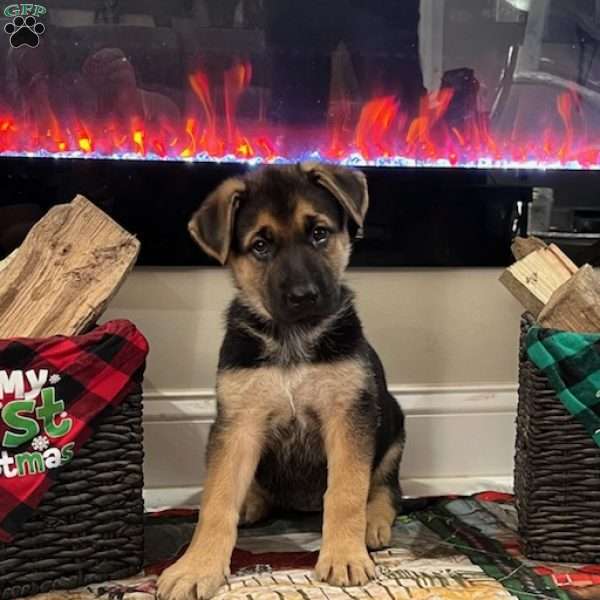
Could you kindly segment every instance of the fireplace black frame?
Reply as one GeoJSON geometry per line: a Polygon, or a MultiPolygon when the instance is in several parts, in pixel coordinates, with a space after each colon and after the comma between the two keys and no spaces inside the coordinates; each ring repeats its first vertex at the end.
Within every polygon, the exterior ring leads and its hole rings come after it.
{"type": "MultiPolygon", "coordinates": [[[[566,178],[581,185],[591,181],[600,187],[600,172],[577,172],[576,177],[565,172],[408,168],[365,168],[370,188],[371,206],[364,232],[364,238],[356,243],[351,267],[500,267],[511,263],[510,246],[513,236],[527,232],[527,206],[535,186],[551,185],[566,178]]],[[[244,172],[249,166],[237,163],[210,163],[167,161],[1,157],[0,162],[0,215],[12,213],[5,207],[17,205],[36,207],[38,217],[55,204],[67,202],[79,193],[93,201],[143,241],[139,265],[167,267],[211,266],[216,263],[200,251],[188,235],[186,225],[189,217],[211,190],[227,177],[244,172]]],[[[19,242],[18,234],[8,245],[0,246],[0,258],[19,242]]],[[[8,223],[0,223],[0,242],[8,223]]],[[[28,224],[21,223],[21,238],[26,232],[28,224]]]]}

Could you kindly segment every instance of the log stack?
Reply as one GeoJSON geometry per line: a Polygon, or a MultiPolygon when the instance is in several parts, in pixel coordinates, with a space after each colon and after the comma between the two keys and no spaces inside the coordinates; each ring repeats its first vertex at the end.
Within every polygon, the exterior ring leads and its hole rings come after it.
{"type": "Polygon", "coordinates": [[[523,306],[528,311],[535,317],[540,325],[547,328],[585,333],[600,332],[600,274],[589,264],[578,267],[554,244],[547,245],[537,238],[517,238],[511,248],[517,261],[502,273],[500,280],[503,284],[523,306]]]}
{"type": "Polygon", "coordinates": [[[25,337],[43,337],[55,335],[76,335],[89,329],[101,315],[135,263],[140,249],[139,241],[83,196],[77,196],[71,203],[54,206],[30,231],[20,248],[0,262],[0,338],[25,337]]]}

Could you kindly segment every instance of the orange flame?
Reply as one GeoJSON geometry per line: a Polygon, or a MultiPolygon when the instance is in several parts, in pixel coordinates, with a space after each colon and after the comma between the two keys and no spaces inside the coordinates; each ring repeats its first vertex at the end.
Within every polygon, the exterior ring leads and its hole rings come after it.
{"type": "Polygon", "coordinates": [[[573,146],[575,135],[575,131],[573,115],[575,109],[579,107],[579,100],[575,93],[571,91],[566,91],[557,96],[557,110],[563,123],[565,132],[564,136],[564,140],[558,152],[558,156],[562,162],[566,162],[570,157],[573,146]]]}
{"type": "Polygon", "coordinates": [[[145,135],[142,129],[137,128],[133,130],[132,136],[132,140],[134,144],[137,153],[142,154],[140,155],[145,155],[146,151],[145,150],[145,135]]]}
{"type": "Polygon", "coordinates": [[[224,96],[226,127],[226,142],[229,149],[233,148],[244,157],[249,157],[254,154],[251,147],[235,127],[236,110],[240,97],[250,84],[252,73],[251,64],[247,63],[236,63],[224,73],[224,96]]]}
{"type": "Polygon", "coordinates": [[[86,153],[90,153],[94,151],[94,145],[91,134],[89,132],[89,128],[85,126],[81,121],[76,124],[77,132],[77,137],[78,145],[79,149],[86,153]]]}
{"type": "Polygon", "coordinates": [[[355,134],[355,145],[366,158],[373,156],[372,148],[376,149],[375,155],[388,156],[391,154],[391,149],[386,143],[385,139],[398,112],[398,105],[395,99],[389,95],[385,97],[377,98],[365,104],[361,111],[355,134]]]}
{"type": "Polygon", "coordinates": [[[588,140],[583,102],[575,92],[567,91],[557,96],[536,137],[524,135],[517,124],[513,136],[493,134],[487,117],[477,106],[469,108],[462,114],[454,110],[454,92],[449,87],[424,95],[414,118],[403,110],[397,97],[388,95],[370,98],[360,106],[356,100],[358,82],[344,79],[347,74],[340,66],[336,85],[331,85],[326,127],[318,131],[314,129],[268,128],[265,115],[264,97],[260,96],[258,115],[251,123],[243,122],[239,108],[252,80],[252,67],[247,61],[237,60],[223,74],[222,95],[216,91],[208,75],[199,69],[191,73],[187,78],[195,101],[180,121],[134,117],[127,120],[110,119],[81,122],[78,115],[68,116],[55,113],[49,101],[35,111],[25,111],[22,119],[7,111],[0,114],[0,152],[74,152],[106,156],[136,153],[141,156],[176,157],[190,159],[203,155],[220,158],[230,154],[244,160],[259,157],[268,161],[281,157],[296,159],[310,152],[320,152],[335,160],[345,160],[358,151],[366,161],[381,158],[410,158],[428,161],[447,160],[452,165],[485,159],[523,162],[533,159],[543,163],[578,161],[581,167],[600,167],[600,145],[588,140]]]}
{"type": "Polygon", "coordinates": [[[197,125],[196,119],[192,118],[188,118],[186,121],[185,131],[188,136],[189,140],[189,144],[181,151],[180,156],[185,158],[192,157],[196,155],[196,147],[197,125]]]}
{"type": "Polygon", "coordinates": [[[268,161],[276,157],[276,153],[275,149],[267,137],[263,136],[257,138],[256,142],[257,146],[261,149],[263,155],[268,161]]]}
{"type": "Polygon", "coordinates": [[[189,76],[188,80],[192,89],[199,100],[203,109],[206,123],[206,126],[200,138],[201,147],[211,153],[218,151],[218,142],[216,128],[216,114],[212,99],[208,77],[202,71],[198,71],[189,76]]]}
{"type": "Polygon", "coordinates": [[[166,148],[164,144],[161,140],[155,139],[152,143],[152,147],[158,156],[163,157],[167,156],[167,152],[166,148]]]}
{"type": "Polygon", "coordinates": [[[446,112],[453,96],[453,90],[449,88],[443,88],[438,91],[427,95],[421,99],[419,114],[409,125],[406,140],[410,151],[419,154],[418,150],[422,149],[428,157],[435,158],[439,152],[432,138],[432,130],[444,115],[446,112]]]}
{"type": "Polygon", "coordinates": [[[80,137],[78,141],[79,146],[81,150],[87,153],[91,152],[92,150],[92,145],[91,140],[87,137],[80,137]]]}

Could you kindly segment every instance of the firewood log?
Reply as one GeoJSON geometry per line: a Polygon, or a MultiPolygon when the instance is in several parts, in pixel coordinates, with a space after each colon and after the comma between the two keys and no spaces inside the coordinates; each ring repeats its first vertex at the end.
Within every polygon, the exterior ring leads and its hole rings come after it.
{"type": "Polygon", "coordinates": [[[7,256],[2,260],[0,260],[0,272],[8,266],[10,262],[15,256],[17,252],[18,249],[16,249],[7,256]]]}
{"type": "Polygon", "coordinates": [[[527,310],[537,317],[551,297],[553,293],[577,271],[577,267],[556,245],[552,244],[528,254],[503,272],[500,279],[503,284],[527,310]]]}
{"type": "Polygon", "coordinates": [[[32,228],[21,246],[0,270],[0,338],[50,336],[55,334],[72,335],[82,332],[96,321],[119,288],[136,261],[140,246],[139,241],[117,224],[101,210],[82,196],[77,196],[71,203],[55,206],[32,228]]]}
{"type": "Polygon", "coordinates": [[[542,240],[533,236],[527,237],[516,237],[512,244],[511,249],[512,253],[516,260],[520,260],[529,254],[542,248],[548,248],[547,244],[542,240]]]}
{"type": "Polygon", "coordinates": [[[579,332],[600,332],[600,275],[594,271],[593,267],[589,265],[584,265],[567,281],[554,292],[548,302],[539,314],[538,320],[541,325],[548,328],[579,332]]]}

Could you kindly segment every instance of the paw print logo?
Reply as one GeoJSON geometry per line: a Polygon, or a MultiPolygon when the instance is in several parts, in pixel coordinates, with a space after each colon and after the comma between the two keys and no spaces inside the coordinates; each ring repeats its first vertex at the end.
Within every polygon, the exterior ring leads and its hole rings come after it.
{"type": "Polygon", "coordinates": [[[17,48],[24,45],[34,48],[38,46],[40,36],[45,32],[45,27],[43,23],[37,21],[35,17],[31,15],[24,18],[18,15],[10,22],[5,24],[4,31],[10,35],[10,42],[12,47],[17,48]]]}

